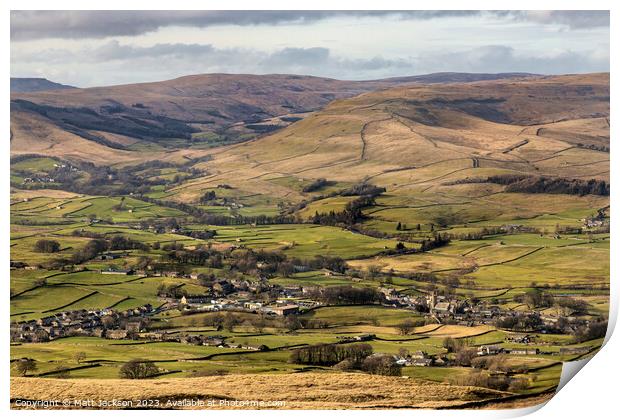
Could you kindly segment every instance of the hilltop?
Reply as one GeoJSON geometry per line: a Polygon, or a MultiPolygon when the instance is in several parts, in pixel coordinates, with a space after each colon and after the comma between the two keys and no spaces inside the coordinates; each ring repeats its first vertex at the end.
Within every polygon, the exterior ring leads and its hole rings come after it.
{"type": "Polygon", "coordinates": [[[75,87],[54,82],[44,78],[23,78],[11,77],[10,82],[10,89],[11,93],[24,93],[42,91],[76,89],[75,87]]]}

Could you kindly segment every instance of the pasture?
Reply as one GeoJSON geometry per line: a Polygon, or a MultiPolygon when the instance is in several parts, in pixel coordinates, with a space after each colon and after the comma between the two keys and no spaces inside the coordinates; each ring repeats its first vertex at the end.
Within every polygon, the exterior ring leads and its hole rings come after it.
{"type": "Polygon", "coordinates": [[[211,228],[217,230],[216,240],[220,242],[241,245],[254,249],[262,249],[274,251],[280,251],[292,257],[311,258],[317,255],[336,256],[347,259],[377,254],[387,249],[394,248],[398,241],[392,240],[377,239],[335,227],[306,224],[299,225],[221,226],[193,226],[197,228],[211,228]]]}
{"type": "Polygon", "coordinates": [[[11,287],[19,295],[11,298],[11,316],[14,321],[21,321],[38,318],[45,314],[49,315],[61,310],[84,309],[101,309],[110,307],[119,310],[134,308],[149,303],[156,307],[161,305],[157,294],[158,287],[162,284],[168,286],[174,285],[182,287],[188,294],[199,294],[204,292],[204,287],[200,286],[197,280],[162,277],[146,277],[126,275],[107,275],[94,271],[86,271],[74,273],[50,273],[42,270],[21,270],[12,272],[11,287]],[[37,280],[45,280],[44,285],[36,285],[37,280]]]}

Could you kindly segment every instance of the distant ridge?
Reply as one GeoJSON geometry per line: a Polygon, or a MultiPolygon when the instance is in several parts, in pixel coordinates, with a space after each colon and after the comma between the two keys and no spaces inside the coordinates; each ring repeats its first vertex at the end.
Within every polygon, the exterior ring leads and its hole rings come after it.
{"type": "Polygon", "coordinates": [[[10,82],[10,89],[12,93],[22,93],[55,90],[72,89],[76,88],[73,86],[65,85],[54,82],[44,78],[21,78],[11,77],[10,82]]]}

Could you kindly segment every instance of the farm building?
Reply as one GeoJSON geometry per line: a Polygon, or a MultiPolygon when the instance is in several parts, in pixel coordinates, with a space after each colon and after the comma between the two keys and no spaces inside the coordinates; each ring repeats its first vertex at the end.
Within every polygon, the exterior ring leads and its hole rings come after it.
{"type": "Polygon", "coordinates": [[[297,314],[299,311],[299,306],[297,305],[282,305],[284,306],[280,306],[270,307],[266,308],[268,312],[270,312],[280,316],[285,316],[293,314],[297,314]]]}
{"type": "Polygon", "coordinates": [[[111,339],[123,339],[127,337],[127,331],[125,330],[107,330],[105,336],[106,338],[111,339]]]}
{"type": "Polygon", "coordinates": [[[479,356],[488,355],[493,355],[498,354],[503,352],[504,350],[501,346],[495,345],[485,345],[478,347],[477,353],[479,356]]]}
{"type": "Polygon", "coordinates": [[[101,271],[101,274],[114,275],[128,275],[133,274],[133,271],[131,270],[119,269],[110,267],[101,271]]]}

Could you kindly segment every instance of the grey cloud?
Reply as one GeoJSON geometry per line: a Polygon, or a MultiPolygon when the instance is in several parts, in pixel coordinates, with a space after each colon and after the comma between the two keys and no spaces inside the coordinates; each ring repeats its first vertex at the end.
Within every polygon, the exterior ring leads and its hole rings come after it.
{"type": "Polygon", "coordinates": [[[473,12],[446,11],[302,11],[11,11],[11,39],[16,40],[24,40],[44,38],[102,38],[112,36],[132,36],[154,31],[162,27],[175,26],[203,27],[221,25],[253,25],[291,23],[306,24],[331,17],[348,16],[396,16],[426,18],[471,14],[473,12]]]}
{"type": "Polygon", "coordinates": [[[503,18],[532,21],[543,24],[560,24],[576,29],[604,26],[609,26],[609,13],[605,11],[560,11],[542,12],[520,11],[470,11],[447,10],[443,11],[11,11],[11,39],[16,41],[49,38],[102,38],[116,36],[133,36],[151,32],[163,27],[174,26],[203,27],[221,25],[251,25],[292,23],[307,24],[328,18],[349,16],[354,17],[377,17],[388,16],[400,19],[430,19],[450,17],[482,16],[487,15],[503,18]]]}
{"type": "Polygon", "coordinates": [[[172,60],[178,60],[179,64],[190,61],[199,62],[206,67],[214,66],[231,68],[231,72],[248,71],[243,69],[250,66],[257,71],[266,72],[290,72],[323,69],[327,70],[342,69],[357,69],[365,71],[383,70],[387,68],[408,68],[412,64],[404,59],[394,60],[377,56],[366,59],[348,59],[332,55],[329,49],[322,47],[300,48],[287,47],[270,53],[253,49],[231,48],[217,48],[210,44],[161,43],[146,47],[122,44],[114,40],[94,49],[85,48],[74,52],[55,49],[38,51],[27,56],[21,56],[17,52],[13,57],[15,61],[28,62],[48,62],[57,63],[72,60],[95,63],[114,61],[141,62],[166,60],[167,64],[172,60]]]}
{"type": "Polygon", "coordinates": [[[293,63],[300,66],[323,64],[327,62],[330,57],[330,53],[329,49],[320,47],[315,47],[313,48],[285,48],[270,55],[262,61],[262,65],[267,66],[287,66],[293,63]]]}
{"type": "Polygon", "coordinates": [[[512,13],[513,17],[520,20],[529,21],[542,24],[556,24],[565,25],[573,29],[579,29],[601,27],[608,27],[610,23],[610,16],[609,11],[521,11],[512,13]]]}
{"type": "Polygon", "coordinates": [[[104,45],[89,52],[88,50],[84,51],[83,57],[96,61],[113,60],[138,59],[148,57],[177,57],[181,58],[191,56],[213,55],[224,50],[216,50],[211,44],[191,44],[173,43],[159,44],[149,47],[138,47],[130,45],[123,45],[115,40],[104,45]]]}

